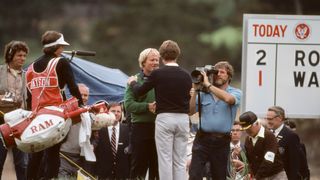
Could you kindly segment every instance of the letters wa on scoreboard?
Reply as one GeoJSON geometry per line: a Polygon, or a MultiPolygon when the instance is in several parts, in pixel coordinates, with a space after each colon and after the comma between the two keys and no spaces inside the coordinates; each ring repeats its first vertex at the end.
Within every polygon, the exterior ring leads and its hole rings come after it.
{"type": "Polygon", "coordinates": [[[257,15],[245,14],[243,26],[243,45],[242,68],[242,87],[244,94],[242,104],[242,111],[246,111],[250,110],[256,113],[261,117],[265,116],[268,107],[275,105],[282,106],[285,110],[288,117],[293,118],[320,118],[320,16],[298,16],[276,15],[257,15]]]}

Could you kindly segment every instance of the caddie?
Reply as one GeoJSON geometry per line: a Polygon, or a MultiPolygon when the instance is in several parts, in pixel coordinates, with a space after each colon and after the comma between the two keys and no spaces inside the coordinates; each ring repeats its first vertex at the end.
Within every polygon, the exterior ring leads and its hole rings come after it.
{"type": "MultiPolygon", "coordinates": [[[[42,41],[44,55],[38,58],[35,62],[30,65],[26,74],[27,86],[29,91],[27,101],[28,107],[35,111],[47,106],[59,106],[65,99],[64,88],[67,84],[71,94],[78,99],[78,104],[83,106],[81,95],[77,86],[74,80],[74,76],[69,61],[65,58],[61,57],[64,47],[70,45],[64,39],[63,34],[55,31],[46,31],[42,36],[42,41]]],[[[59,143],[43,151],[33,153],[29,161],[27,172],[28,179],[39,179],[38,175],[43,173],[46,179],[57,178],[59,167],[59,155],[60,143],[59,143]],[[47,159],[42,162],[46,163],[41,167],[45,167],[46,171],[39,174],[40,164],[45,151],[47,159]]]]}

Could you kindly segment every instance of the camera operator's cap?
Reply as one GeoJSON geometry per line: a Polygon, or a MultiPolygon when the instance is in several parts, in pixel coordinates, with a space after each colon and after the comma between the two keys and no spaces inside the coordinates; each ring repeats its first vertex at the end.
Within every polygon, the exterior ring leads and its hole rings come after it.
{"type": "Polygon", "coordinates": [[[240,115],[239,119],[239,123],[241,126],[242,127],[241,130],[245,130],[251,127],[253,123],[254,124],[256,122],[257,118],[256,114],[250,111],[247,111],[240,115]]]}
{"type": "Polygon", "coordinates": [[[69,46],[70,44],[65,41],[64,38],[63,34],[60,33],[61,37],[55,41],[51,43],[47,44],[44,45],[44,48],[51,47],[56,45],[60,45],[69,46]]]}

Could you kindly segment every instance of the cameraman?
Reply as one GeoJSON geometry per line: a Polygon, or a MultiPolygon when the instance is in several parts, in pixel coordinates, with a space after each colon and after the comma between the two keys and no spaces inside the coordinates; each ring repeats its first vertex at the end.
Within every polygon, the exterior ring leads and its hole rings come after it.
{"type": "MultiPolygon", "coordinates": [[[[0,66],[0,120],[0,124],[4,124],[4,113],[12,111],[19,108],[26,108],[26,86],[25,73],[22,68],[26,60],[27,54],[28,56],[29,49],[26,43],[21,41],[12,41],[5,45],[4,56],[5,64],[0,66]]],[[[26,175],[27,158],[28,160],[27,154],[23,152],[16,147],[13,147],[12,150],[13,156],[13,160],[15,168],[16,176],[17,180],[22,180],[26,179],[25,173],[26,175]]],[[[4,177],[2,177],[2,174],[5,161],[7,157],[7,149],[3,145],[1,140],[0,145],[0,179],[7,179],[4,177]]]]}
{"type": "Polygon", "coordinates": [[[213,68],[217,71],[214,73],[206,73],[202,70],[200,76],[204,76],[202,82],[192,84],[194,85],[190,92],[191,96],[190,103],[190,113],[191,115],[199,111],[200,117],[199,126],[199,130],[196,135],[193,146],[191,164],[189,174],[190,180],[201,179],[205,163],[209,161],[210,165],[211,176],[217,179],[226,179],[227,164],[230,147],[230,132],[236,116],[237,110],[239,106],[242,93],[240,90],[230,86],[229,84],[234,73],[233,67],[227,61],[219,61],[213,68]],[[200,95],[200,105],[198,105],[198,95],[200,95]]]}

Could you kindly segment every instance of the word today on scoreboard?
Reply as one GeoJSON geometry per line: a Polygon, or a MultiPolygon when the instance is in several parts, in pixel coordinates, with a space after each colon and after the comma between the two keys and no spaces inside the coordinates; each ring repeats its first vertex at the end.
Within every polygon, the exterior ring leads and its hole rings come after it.
{"type": "Polygon", "coordinates": [[[242,112],[247,111],[253,111],[260,117],[264,117],[268,107],[276,105],[284,108],[288,118],[320,118],[320,20],[320,16],[273,15],[267,15],[245,14],[243,22],[243,41],[242,64],[242,89],[244,94],[241,108],[242,112]]]}

